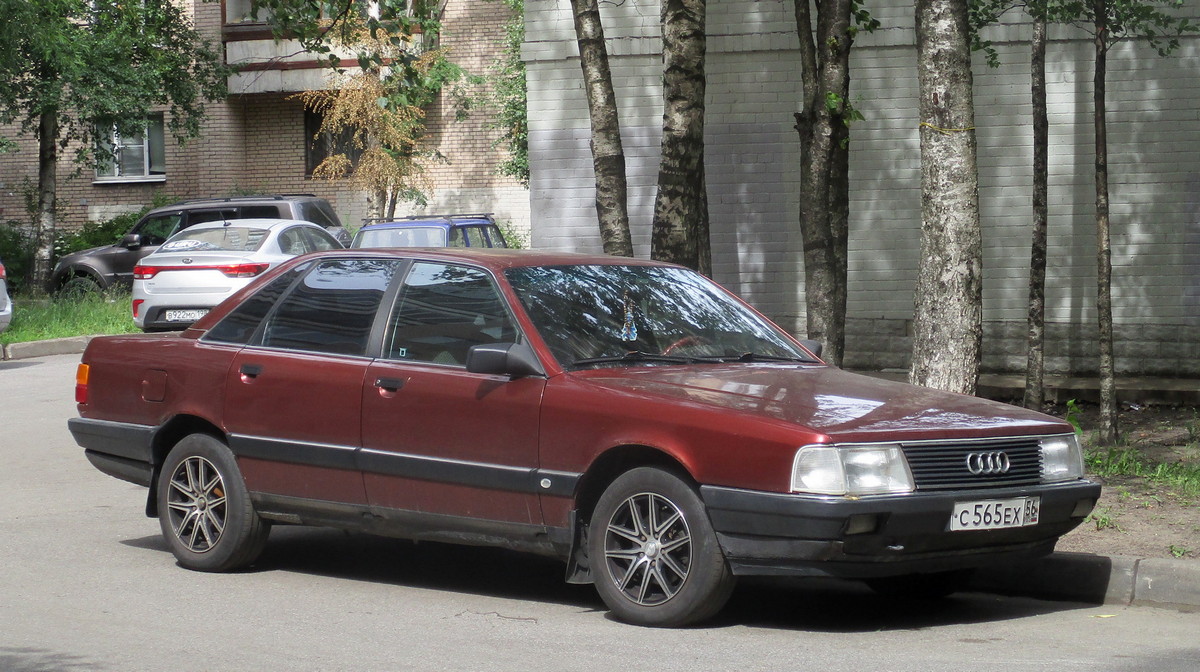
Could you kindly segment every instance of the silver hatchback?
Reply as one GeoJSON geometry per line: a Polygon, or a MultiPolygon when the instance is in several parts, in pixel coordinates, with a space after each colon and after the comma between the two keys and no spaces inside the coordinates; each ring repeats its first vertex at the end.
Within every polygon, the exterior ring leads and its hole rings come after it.
{"type": "Polygon", "coordinates": [[[134,270],[132,313],[136,325],[146,331],[186,328],[226,298],[272,267],[290,258],[310,252],[343,248],[342,244],[322,227],[305,221],[274,219],[243,219],[198,224],[172,236],[154,253],[144,258],[134,270]]]}

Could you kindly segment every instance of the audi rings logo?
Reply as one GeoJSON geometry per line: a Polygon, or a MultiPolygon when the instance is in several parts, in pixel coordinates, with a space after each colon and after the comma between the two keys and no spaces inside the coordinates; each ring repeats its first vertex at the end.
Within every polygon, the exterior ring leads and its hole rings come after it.
{"type": "Polygon", "coordinates": [[[1005,452],[997,451],[995,452],[971,453],[966,456],[966,465],[969,472],[974,475],[995,475],[1007,473],[1011,466],[1010,458],[1005,452]]]}

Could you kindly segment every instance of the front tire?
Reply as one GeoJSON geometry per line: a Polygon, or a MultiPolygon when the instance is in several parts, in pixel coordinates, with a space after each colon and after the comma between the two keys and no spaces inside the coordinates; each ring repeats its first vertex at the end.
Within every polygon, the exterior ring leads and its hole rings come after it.
{"type": "Polygon", "coordinates": [[[643,467],[627,472],[616,479],[600,497],[591,520],[588,544],[590,561],[598,593],[616,617],[631,624],[659,627],[675,627],[695,623],[713,616],[724,606],[732,592],[735,580],[720,548],[703,504],[694,488],[676,475],[659,468],[643,467]]]}
{"type": "Polygon", "coordinates": [[[206,434],[192,434],[179,441],[171,451],[161,469],[157,491],[157,500],[161,530],[165,540],[181,566],[198,571],[219,572],[234,570],[249,565],[262,553],[271,525],[259,517],[252,507],[248,493],[232,452],[218,439],[206,434]]]}

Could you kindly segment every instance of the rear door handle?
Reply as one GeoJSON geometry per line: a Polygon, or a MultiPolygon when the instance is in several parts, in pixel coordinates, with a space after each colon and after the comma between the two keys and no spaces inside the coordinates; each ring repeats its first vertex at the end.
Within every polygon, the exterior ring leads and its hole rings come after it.
{"type": "Polygon", "coordinates": [[[245,378],[254,378],[258,376],[262,373],[263,369],[262,365],[252,364],[242,364],[239,369],[239,373],[245,378]]]}

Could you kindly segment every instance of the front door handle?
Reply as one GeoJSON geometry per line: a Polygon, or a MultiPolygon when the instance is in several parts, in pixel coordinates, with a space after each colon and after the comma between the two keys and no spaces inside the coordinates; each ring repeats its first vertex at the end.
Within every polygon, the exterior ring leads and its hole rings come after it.
{"type": "Polygon", "coordinates": [[[376,379],[374,385],[382,390],[389,392],[395,392],[402,388],[405,383],[405,379],[381,377],[376,379]]]}
{"type": "Polygon", "coordinates": [[[239,372],[243,380],[256,378],[257,376],[261,375],[263,369],[262,365],[254,364],[244,364],[239,367],[239,372]]]}

